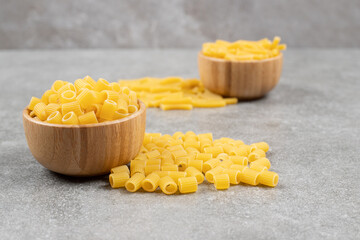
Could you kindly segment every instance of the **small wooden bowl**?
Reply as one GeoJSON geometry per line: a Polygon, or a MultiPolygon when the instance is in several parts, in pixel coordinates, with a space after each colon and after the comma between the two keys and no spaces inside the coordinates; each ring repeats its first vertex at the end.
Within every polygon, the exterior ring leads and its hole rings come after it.
{"type": "Polygon", "coordinates": [[[77,176],[92,176],[101,175],[109,173],[111,168],[119,165],[126,164],[137,155],[141,147],[145,133],[146,111],[145,104],[139,101],[140,107],[139,111],[128,117],[118,120],[96,124],[78,125],[69,125],[51,124],[35,120],[29,116],[29,110],[24,108],[23,115],[23,123],[27,142],[31,152],[37,161],[45,167],[52,171],[66,175],[77,176]]]}
{"type": "Polygon", "coordinates": [[[236,98],[247,100],[259,98],[263,96],[276,86],[280,78],[282,67],[283,55],[281,54],[273,58],[261,60],[233,61],[204,56],[202,52],[199,52],[198,57],[198,66],[201,80],[206,88],[215,93],[228,97],[238,97],[236,98]]]}

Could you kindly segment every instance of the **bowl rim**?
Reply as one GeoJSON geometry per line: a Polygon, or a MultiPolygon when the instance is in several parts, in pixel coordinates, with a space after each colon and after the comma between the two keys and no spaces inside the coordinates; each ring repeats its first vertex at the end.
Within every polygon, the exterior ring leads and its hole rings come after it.
{"type": "Polygon", "coordinates": [[[199,51],[198,56],[200,56],[204,58],[206,58],[210,60],[215,62],[232,63],[262,63],[270,61],[273,61],[283,57],[283,56],[282,52],[278,53],[280,54],[274,57],[260,60],[230,60],[219,58],[212,57],[204,55],[202,51],[203,50],[199,51]]]}
{"type": "Polygon", "coordinates": [[[29,115],[30,111],[26,106],[24,110],[23,111],[23,118],[35,124],[41,125],[45,127],[66,128],[91,128],[100,127],[118,124],[132,119],[137,117],[138,116],[143,114],[146,110],[146,106],[142,101],[138,100],[138,101],[140,108],[137,112],[127,117],[121,119],[104,122],[100,123],[86,124],[78,124],[74,125],[58,124],[49,123],[42,121],[40,121],[36,120],[29,115]]]}

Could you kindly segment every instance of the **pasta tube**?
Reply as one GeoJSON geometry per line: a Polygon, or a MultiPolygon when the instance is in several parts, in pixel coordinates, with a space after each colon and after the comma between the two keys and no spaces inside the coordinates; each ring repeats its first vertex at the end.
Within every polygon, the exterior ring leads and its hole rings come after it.
{"type": "Polygon", "coordinates": [[[136,192],[141,186],[142,181],[146,178],[145,177],[143,174],[139,173],[135,173],[125,184],[125,188],[130,192],[136,192]]]}
{"type": "Polygon", "coordinates": [[[229,175],[227,174],[219,174],[214,176],[214,185],[217,190],[224,190],[229,188],[230,186],[230,182],[229,175]]]}
{"type": "Polygon", "coordinates": [[[192,193],[197,191],[198,187],[197,181],[196,177],[186,177],[182,178],[179,178],[178,181],[179,189],[180,193],[192,193]]]}
{"type": "Polygon", "coordinates": [[[113,173],[109,175],[109,181],[112,188],[117,188],[124,187],[126,182],[129,180],[129,173],[125,172],[119,172],[117,173],[113,173]]]}
{"type": "Polygon", "coordinates": [[[162,192],[168,195],[175,194],[178,188],[177,184],[175,182],[172,178],[168,176],[163,176],[159,181],[159,185],[162,192]]]}

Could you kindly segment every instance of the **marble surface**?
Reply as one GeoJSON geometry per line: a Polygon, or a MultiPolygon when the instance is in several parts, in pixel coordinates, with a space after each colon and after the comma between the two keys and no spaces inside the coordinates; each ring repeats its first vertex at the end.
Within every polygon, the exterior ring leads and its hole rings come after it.
{"type": "Polygon", "coordinates": [[[32,95],[39,96],[56,78],[71,81],[89,74],[95,78],[102,77],[111,81],[121,78],[135,78],[145,76],[170,76],[197,77],[196,50],[112,50],[72,51],[0,51],[0,82],[2,89],[0,96],[0,183],[0,239],[229,239],[359,239],[360,211],[359,165],[360,147],[360,86],[359,82],[360,66],[360,50],[330,50],[301,49],[285,51],[283,75],[279,84],[267,97],[256,101],[246,102],[223,108],[165,112],[158,109],[147,109],[147,132],[171,133],[179,131],[213,132],[215,137],[229,137],[241,139],[248,143],[265,140],[270,144],[269,158],[272,162],[273,170],[280,174],[280,182],[276,188],[254,187],[242,185],[232,187],[226,191],[216,191],[211,184],[201,184],[196,194],[169,196],[139,192],[134,194],[110,188],[106,176],[93,178],[72,178],[53,173],[42,167],[32,156],[27,146],[23,131],[21,112],[32,95]]]}
{"type": "Polygon", "coordinates": [[[294,47],[360,47],[360,1],[356,0],[339,1],[335,0],[306,0],[300,1],[272,0],[270,5],[268,0],[196,0],[169,0],[165,1],[149,0],[108,0],[104,1],[90,0],[80,0],[74,1],[68,0],[58,1],[38,0],[34,1],[12,0],[0,0],[0,49],[35,49],[88,48],[113,48],[146,47],[151,48],[182,47],[190,47],[197,48],[205,41],[213,41],[218,38],[233,41],[240,39],[260,39],[266,37],[281,36],[288,45],[294,47]]]}

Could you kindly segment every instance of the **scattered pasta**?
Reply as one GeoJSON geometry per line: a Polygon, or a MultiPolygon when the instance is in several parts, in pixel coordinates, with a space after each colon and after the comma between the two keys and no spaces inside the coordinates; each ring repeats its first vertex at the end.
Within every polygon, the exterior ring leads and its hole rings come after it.
{"type": "Polygon", "coordinates": [[[232,185],[246,184],[255,186],[261,184],[265,186],[274,187],[278,184],[279,178],[278,174],[269,170],[271,166],[269,159],[266,157],[266,153],[269,149],[269,145],[264,142],[256,143],[248,145],[241,141],[228,138],[222,138],[214,140],[211,133],[199,134],[190,131],[185,133],[177,132],[172,135],[156,133],[146,133],[144,137],[143,144],[139,153],[134,159],[130,161],[130,168],[125,165],[112,168],[109,178],[110,184],[113,188],[125,187],[129,192],[135,192],[141,188],[145,191],[150,192],[155,192],[159,187],[163,193],[169,195],[174,194],[178,191],[180,193],[192,193],[198,191],[198,185],[206,181],[214,184],[215,189],[220,190],[228,189],[232,185]],[[250,158],[254,158],[255,160],[250,161],[250,158]],[[255,159],[254,154],[259,157],[255,159]]]}
{"type": "Polygon", "coordinates": [[[202,82],[197,79],[187,79],[185,80],[179,77],[156,78],[146,77],[145,78],[130,80],[119,80],[120,87],[127,87],[136,93],[138,98],[142,100],[147,107],[158,107],[164,110],[191,110],[195,107],[204,108],[223,107],[230,104],[236,104],[239,100],[236,98],[224,98],[219,95],[215,94],[204,88],[202,82]]]}
{"type": "Polygon", "coordinates": [[[28,106],[30,112],[30,116],[45,122],[56,124],[67,124],[71,125],[82,124],[92,124],[120,119],[131,115],[138,111],[139,107],[138,100],[136,92],[132,91],[126,87],[121,87],[118,83],[114,82],[110,83],[105,80],[100,78],[97,82],[87,75],[85,78],[76,80],[74,84],[60,80],[56,80],[50,89],[46,91],[41,98],[32,97],[28,106]]]}
{"type": "Polygon", "coordinates": [[[229,42],[222,40],[217,40],[216,42],[204,43],[202,47],[202,53],[206,56],[224,59],[233,61],[260,60],[271,58],[275,57],[279,55],[281,51],[286,49],[286,44],[280,44],[280,37],[274,37],[273,42],[266,38],[258,41],[252,41],[240,40],[233,42],[229,42]]]}

